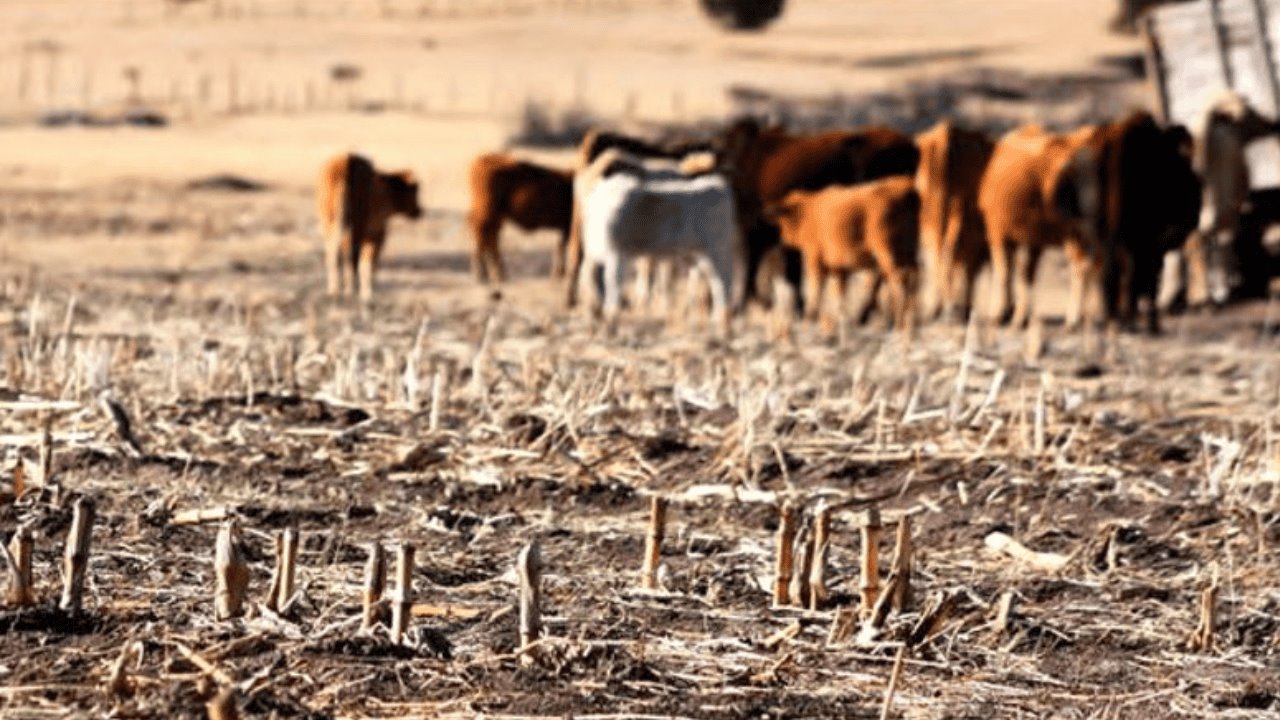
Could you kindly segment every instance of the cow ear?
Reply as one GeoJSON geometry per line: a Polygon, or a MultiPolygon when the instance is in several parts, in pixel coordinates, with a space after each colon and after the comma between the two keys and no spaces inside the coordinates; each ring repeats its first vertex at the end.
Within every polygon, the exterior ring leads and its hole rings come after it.
{"type": "Polygon", "coordinates": [[[402,170],[396,174],[407,184],[417,184],[417,179],[416,174],[411,170],[402,170]]]}

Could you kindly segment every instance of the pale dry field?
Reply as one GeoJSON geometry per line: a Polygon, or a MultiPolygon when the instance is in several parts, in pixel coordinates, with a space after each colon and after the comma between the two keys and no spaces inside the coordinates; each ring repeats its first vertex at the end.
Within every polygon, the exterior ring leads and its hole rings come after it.
{"type": "MultiPolygon", "coordinates": [[[[559,306],[559,288],[547,280],[551,235],[503,235],[513,278],[496,300],[467,271],[465,164],[477,153],[512,145],[528,103],[556,118],[575,110],[625,127],[725,119],[733,85],[801,98],[858,97],[987,72],[1045,85],[1084,74],[1112,78],[1106,100],[1120,109],[1147,96],[1114,60],[1138,53],[1136,40],[1105,34],[1111,3],[1091,0],[796,0],[764,35],[724,36],[685,2],[629,0],[203,0],[170,13],[160,1],[10,0],[0,3],[0,434],[6,479],[24,467],[21,498],[0,487],[0,536],[25,523],[34,530],[37,608],[0,610],[0,717],[204,717],[208,696],[231,685],[242,717],[879,717],[895,656],[905,646],[891,717],[1255,717],[1280,709],[1276,411],[1280,385],[1275,308],[1257,303],[1214,316],[1169,318],[1166,337],[1077,338],[1059,327],[1061,268],[1047,267],[1040,337],[980,327],[925,326],[908,345],[876,328],[850,328],[835,341],[802,327],[792,344],[773,343],[758,313],[738,321],[731,339],[709,339],[697,318],[626,318],[615,337],[559,306]],[[323,158],[348,148],[422,175],[426,219],[394,228],[379,297],[368,311],[325,298],[310,183],[323,158]],[[865,638],[830,632],[857,602],[860,520],[873,504],[884,514],[883,564],[890,562],[894,525],[909,515],[915,531],[914,601],[865,638]],[[818,611],[771,607],[769,593],[779,501],[811,508],[822,499],[834,509],[828,574],[833,603],[818,611]],[[415,543],[417,616],[406,643],[359,631],[360,586],[367,545],[415,543]],[[239,518],[252,575],[248,618],[217,622],[212,615],[214,524],[184,524],[185,511],[228,509],[239,518]],[[83,494],[98,504],[83,616],[72,618],[54,608],[72,501],[83,494]],[[514,557],[532,539],[543,547],[546,638],[526,665],[518,651],[514,557]],[[74,107],[109,117],[127,105],[126,67],[137,67],[139,100],[173,119],[167,128],[38,128],[43,112],[74,107]],[[301,531],[297,600],[280,614],[263,608],[278,530],[301,531]],[[671,497],[660,593],[637,591],[649,496],[671,497]],[[1040,569],[984,548],[994,531],[1067,559],[1063,568],[1040,569]],[[1212,647],[1188,648],[1207,585],[1217,587],[1212,647]],[[99,399],[114,397],[130,416],[142,452],[129,451],[99,399]],[[225,173],[265,184],[259,192],[196,189],[188,184],[225,173]],[[51,419],[52,477],[40,477],[40,427],[51,419]],[[115,663],[131,647],[122,693],[106,691],[115,663]],[[328,80],[337,63],[362,68],[350,87],[328,80]]],[[[1002,99],[963,97],[971,116],[1065,122],[1090,111],[1088,97],[1002,99]]],[[[565,163],[568,148],[517,146],[516,151],[565,163]]]]}

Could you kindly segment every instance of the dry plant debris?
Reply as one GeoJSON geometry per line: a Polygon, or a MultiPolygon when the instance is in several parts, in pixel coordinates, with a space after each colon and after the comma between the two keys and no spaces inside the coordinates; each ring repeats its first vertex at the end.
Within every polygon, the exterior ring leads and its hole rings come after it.
{"type": "Polygon", "coordinates": [[[390,298],[363,315],[357,309],[282,290],[239,303],[176,294],[147,314],[130,310],[133,294],[154,286],[116,277],[74,284],[12,276],[4,284],[0,430],[4,473],[24,477],[20,492],[0,492],[0,537],[7,550],[5,607],[0,611],[0,714],[24,716],[403,718],[505,716],[846,717],[1247,717],[1280,707],[1280,600],[1277,424],[1280,348],[1247,314],[1171,320],[1169,338],[1115,338],[1103,375],[1079,378],[1081,339],[1047,327],[1044,352],[1029,365],[1017,332],[925,325],[911,344],[866,330],[829,342],[798,326],[795,345],[770,343],[761,317],[722,341],[670,330],[662,320],[627,318],[609,339],[586,319],[516,304],[415,306],[390,298]],[[898,534],[892,564],[862,559],[891,529],[898,534]],[[74,584],[67,612],[58,609],[65,561],[74,584]],[[69,305],[76,322],[68,334],[54,321],[69,305]],[[106,387],[121,413],[101,411],[106,387]]]}

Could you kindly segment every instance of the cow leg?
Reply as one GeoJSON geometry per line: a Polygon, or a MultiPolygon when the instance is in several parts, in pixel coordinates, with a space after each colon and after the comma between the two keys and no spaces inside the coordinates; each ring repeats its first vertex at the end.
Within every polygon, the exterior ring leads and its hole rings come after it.
{"type": "Polygon", "coordinates": [[[653,258],[649,256],[640,256],[634,262],[635,274],[633,307],[637,313],[647,315],[651,309],[651,301],[653,286],[653,258]]]}
{"type": "Polygon", "coordinates": [[[821,303],[821,293],[824,282],[824,272],[816,253],[806,253],[804,257],[804,271],[803,280],[804,284],[803,315],[807,323],[818,320],[821,303]]]}
{"type": "Polygon", "coordinates": [[[654,305],[655,313],[665,317],[671,315],[672,307],[672,277],[675,277],[676,267],[676,260],[669,258],[660,262],[654,270],[654,305]]]}
{"type": "Polygon", "coordinates": [[[898,296],[897,325],[898,329],[908,336],[913,335],[916,323],[919,279],[919,268],[909,266],[898,271],[898,296]]]}
{"type": "MultiPolygon", "coordinates": [[[[874,264],[873,274],[877,281],[875,289],[877,295],[881,283],[887,282],[890,294],[889,312],[885,314],[885,323],[886,330],[903,321],[902,315],[906,299],[906,292],[903,274],[894,255],[891,247],[879,245],[873,245],[870,250],[874,264]]],[[[871,302],[879,302],[877,297],[871,302]]]]}
{"type": "Polygon", "coordinates": [[[1113,240],[1103,267],[1102,285],[1104,306],[1104,313],[1108,323],[1125,323],[1129,320],[1127,286],[1130,282],[1132,270],[1129,253],[1123,247],[1116,247],[1113,240]]]}
{"type": "Polygon", "coordinates": [[[571,229],[570,227],[563,227],[561,231],[559,240],[553,252],[552,258],[551,275],[552,279],[561,280],[565,277],[566,271],[566,257],[571,229]]]}
{"type": "Polygon", "coordinates": [[[341,229],[335,228],[326,235],[325,242],[325,261],[327,280],[327,292],[330,297],[337,297],[343,290],[344,276],[344,266],[342,252],[345,234],[341,229]]]}
{"type": "Polygon", "coordinates": [[[937,296],[932,298],[925,294],[922,315],[929,320],[936,320],[945,315],[952,316],[958,311],[959,302],[957,298],[961,285],[958,275],[959,268],[954,257],[948,258],[939,258],[937,266],[932,269],[925,267],[925,276],[934,287],[933,293],[937,296]]]}
{"type": "Polygon", "coordinates": [[[839,269],[832,272],[834,283],[833,297],[831,301],[834,305],[834,312],[827,312],[827,316],[834,318],[829,322],[830,328],[823,328],[827,332],[834,332],[838,337],[846,331],[846,307],[848,296],[848,292],[850,271],[845,269],[839,269]]]}
{"type": "Polygon", "coordinates": [[[1144,277],[1150,266],[1132,253],[1121,251],[1118,257],[1118,305],[1119,318],[1126,328],[1132,330],[1136,328],[1139,292],[1139,285],[1145,286],[1149,284],[1154,287],[1154,278],[1148,283],[1144,277]]]}
{"type": "Polygon", "coordinates": [[[1011,286],[1011,275],[1009,270],[1008,253],[1008,245],[1002,231],[990,227],[988,238],[990,247],[992,267],[992,316],[996,323],[1003,325],[1008,323],[1012,316],[1012,311],[1010,306],[1011,286]]]}
{"type": "Polygon", "coordinates": [[[583,256],[581,219],[579,209],[580,205],[575,199],[568,238],[567,257],[567,277],[565,301],[565,306],[570,309],[576,306],[578,301],[579,287],[582,283],[583,256]]]}
{"type": "Polygon", "coordinates": [[[950,205],[946,214],[946,226],[940,242],[936,260],[937,264],[926,277],[931,276],[937,295],[935,307],[926,305],[923,309],[923,316],[929,319],[937,319],[944,311],[949,314],[953,314],[957,311],[958,295],[961,289],[957,271],[960,265],[958,252],[961,235],[965,228],[962,219],[965,215],[965,207],[957,197],[950,205]]]}
{"type": "Polygon", "coordinates": [[[1159,308],[1157,302],[1161,267],[1163,258],[1160,254],[1134,257],[1133,278],[1131,285],[1131,298],[1134,306],[1131,310],[1131,321],[1136,324],[1138,310],[1137,305],[1140,300],[1145,303],[1145,329],[1148,334],[1154,336],[1160,334],[1159,308]]]}
{"type": "Polygon", "coordinates": [[[358,262],[359,294],[362,301],[367,303],[372,300],[374,288],[374,278],[376,267],[385,239],[385,233],[374,233],[360,244],[358,262]]]}
{"type": "Polygon", "coordinates": [[[731,304],[730,313],[736,315],[744,311],[748,295],[746,267],[748,250],[741,233],[737,232],[735,226],[732,248],[731,266],[732,270],[731,293],[731,304]]]}
{"type": "Polygon", "coordinates": [[[489,284],[504,284],[506,279],[506,272],[499,246],[499,233],[496,228],[485,248],[485,261],[489,284]]]}
{"type": "Polygon", "coordinates": [[[1159,309],[1165,312],[1175,312],[1186,304],[1186,272],[1187,266],[1182,255],[1185,251],[1185,247],[1168,252],[1163,256],[1157,303],[1159,309]]]}
{"type": "Polygon", "coordinates": [[[890,312],[886,314],[886,330],[890,327],[900,330],[905,330],[908,326],[907,320],[908,302],[906,283],[901,272],[895,267],[885,275],[885,282],[889,290],[890,312]]]}
{"type": "Polygon", "coordinates": [[[1064,247],[1069,260],[1070,268],[1070,289],[1066,319],[1066,329],[1073,331],[1081,328],[1084,316],[1085,293],[1091,276],[1094,263],[1092,257],[1074,242],[1067,242],[1064,247]]]}
{"type": "Polygon", "coordinates": [[[946,296],[949,285],[948,273],[942,258],[942,239],[933,233],[934,237],[929,237],[929,232],[921,228],[920,249],[921,263],[925,269],[926,282],[922,291],[922,310],[925,317],[932,320],[942,315],[947,308],[946,296]]]}
{"type": "Polygon", "coordinates": [[[1208,300],[1216,306],[1220,306],[1230,300],[1238,272],[1233,244],[1234,239],[1234,230],[1220,230],[1207,238],[1206,248],[1208,252],[1206,259],[1206,280],[1208,300]]]}
{"type": "Polygon", "coordinates": [[[666,314],[669,327],[682,331],[689,329],[693,310],[700,290],[700,274],[704,271],[700,263],[695,263],[685,269],[685,275],[683,285],[678,293],[679,301],[673,301],[674,309],[666,314]]]}
{"type": "Polygon", "coordinates": [[[620,310],[621,304],[621,290],[625,281],[626,263],[618,252],[611,252],[604,260],[604,312],[607,320],[611,323],[615,321],[620,310]]]}
{"type": "Polygon", "coordinates": [[[728,334],[728,297],[732,281],[733,260],[728,247],[722,252],[699,258],[697,265],[707,279],[711,295],[711,311],[712,323],[721,335],[728,334]]]}
{"type": "Polygon", "coordinates": [[[1014,289],[1014,311],[1012,320],[1013,326],[1019,329],[1025,329],[1028,325],[1031,318],[1032,296],[1035,278],[1041,253],[1040,245],[1028,244],[1019,249],[1016,260],[1017,264],[1016,279],[1014,289]]]}
{"type": "Polygon", "coordinates": [[[343,261],[342,294],[347,297],[356,297],[358,290],[359,264],[359,249],[365,238],[365,233],[352,233],[349,241],[343,246],[343,261]]]}
{"type": "Polygon", "coordinates": [[[795,292],[795,288],[787,282],[783,276],[777,275],[772,279],[773,286],[771,290],[774,301],[773,306],[768,310],[772,329],[771,340],[790,342],[792,326],[795,314],[792,296],[795,292]]]}
{"type": "Polygon", "coordinates": [[[580,277],[579,281],[580,291],[587,293],[587,304],[590,312],[593,317],[599,318],[603,308],[605,297],[606,285],[604,280],[605,272],[605,263],[598,259],[589,259],[583,261],[580,267],[580,277]]]}
{"type": "Polygon", "coordinates": [[[774,276],[762,274],[761,267],[768,257],[770,250],[777,244],[776,231],[762,224],[754,224],[743,229],[742,240],[744,251],[744,287],[747,298],[754,298],[767,308],[771,307],[773,300],[774,276]]]}
{"type": "Polygon", "coordinates": [[[950,311],[951,318],[961,323],[967,323],[971,314],[973,305],[973,297],[979,265],[973,262],[968,262],[953,266],[952,292],[954,299],[954,304],[950,311]]]}
{"type": "Polygon", "coordinates": [[[490,248],[496,248],[501,227],[501,221],[483,217],[472,217],[470,221],[473,237],[473,244],[471,256],[471,269],[477,280],[484,284],[488,279],[488,258],[491,252],[490,248]]]}
{"type": "Polygon", "coordinates": [[[878,306],[878,298],[884,277],[877,269],[863,271],[864,298],[863,305],[858,314],[857,322],[861,326],[865,326],[869,321],[872,314],[878,306]]]}
{"type": "Polygon", "coordinates": [[[1207,250],[1205,237],[1199,230],[1190,234],[1184,245],[1181,259],[1184,266],[1183,275],[1185,279],[1183,290],[1183,299],[1187,307],[1198,307],[1203,305],[1207,302],[1209,293],[1208,286],[1208,271],[1206,259],[1207,250]]]}

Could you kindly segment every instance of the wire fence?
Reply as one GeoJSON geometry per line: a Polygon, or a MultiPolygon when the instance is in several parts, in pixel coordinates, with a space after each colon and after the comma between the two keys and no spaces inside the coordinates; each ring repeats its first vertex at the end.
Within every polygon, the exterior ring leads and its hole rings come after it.
{"type": "Polygon", "coordinates": [[[283,17],[304,18],[309,17],[332,18],[478,17],[498,15],[572,12],[612,12],[655,7],[672,7],[693,4],[697,0],[105,0],[90,4],[80,0],[4,0],[2,12],[65,12],[65,8],[72,6],[97,20],[121,22],[138,22],[179,18],[225,20],[283,17]]]}

